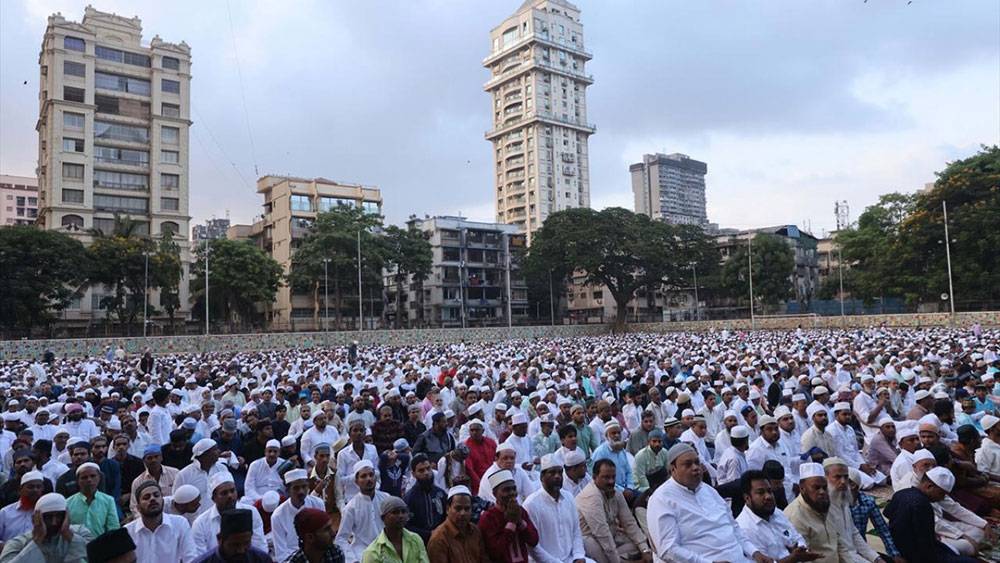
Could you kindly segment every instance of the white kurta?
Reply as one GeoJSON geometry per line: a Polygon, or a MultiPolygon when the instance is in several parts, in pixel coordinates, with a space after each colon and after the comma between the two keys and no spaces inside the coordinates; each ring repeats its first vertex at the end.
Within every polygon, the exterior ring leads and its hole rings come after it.
{"type": "Polygon", "coordinates": [[[292,504],[291,499],[287,499],[274,510],[271,517],[272,535],[275,552],[275,560],[284,561],[294,553],[299,547],[299,539],[294,524],[294,518],[302,508],[313,508],[325,511],[325,503],[316,496],[306,495],[302,507],[296,507],[292,504]]]}
{"type": "Polygon", "coordinates": [[[573,498],[562,490],[558,501],[542,488],[533,493],[524,501],[523,505],[538,532],[539,542],[531,551],[532,560],[542,563],[559,563],[583,559],[585,555],[578,513],[573,498]]]}
{"type": "MultiPolygon", "coordinates": [[[[517,489],[518,499],[522,502],[531,494],[533,493],[538,485],[529,478],[525,472],[516,466],[512,471],[517,489]]],[[[501,469],[494,463],[484,472],[484,476],[481,480],[478,495],[482,499],[492,503],[496,502],[491,485],[490,486],[488,476],[501,469]]]]}
{"type": "Polygon", "coordinates": [[[303,460],[307,464],[313,460],[313,447],[318,444],[322,443],[326,443],[332,446],[340,437],[338,431],[333,426],[328,424],[323,431],[319,431],[316,427],[310,428],[303,433],[300,443],[300,450],[303,460]]]}
{"type": "Polygon", "coordinates": [[[334,542],[340,547],[344,554],[346,563],[358,563],[361,559],[364,549],[374,541],[383,528],[380,512],[380,505],[390,496],[382,491],[376,490],[373,498],[363,494],[356,494],[343,510],[341,522],[334,542]]]}
{"type": "Polygon", "coordinates": [[[751,510],[746,504],[736,520],[746,536],[761,552],[777,561],[789,555],[788,545],[794,545],[808,547],[807,543],[782,511],[776,509],[767,520],[762,519],[751,510]]]}
{"type": "Polygon", "coordinates": [[[718,484],[721,485],[733,481],[739,480],[743,473],[748,470],[746,455],[735,447],[729,447],[723,454],[718,464],[718,484]]]}
{"type": "Polygon", "coordinates": [[[653,493],[649,500],[647,514],[648,531],[655,553],[665,561],[692,562],[717,561],[728,561],[732,563],[745,563],[757,548],[744,534],[733,518],[729,506],[713,488],[702,483],[693,492],[671,478],[653,493]]]}
{"type": "Polygon", "coordinates": [[[268,465],[266,458],[261,458],[252,462],[248,468],[244,486],[245,490],[244,499],[246,502],[251,503],[262,497],[266,492],[270,491],[281,492],[284,488],[284,482],[276,470],[280,467],[284,460],[279,457],[273,465],[268,465]]]}
{"type": "MultiPolygon", "coordinates": [[[[197,553],[202,554],[214,549],[218,544],[217,537],[220,531],[221,516],[213,502],[210,508],[197,517],[192,526],[192,535],[197,553]]],[[[251,511],[253,523],[252,546],[268,553],[268,547],[263,528],[263,522],[255,507],[237,502],[235,509],[246,509],[251,511]]]]}
{"type": "Polygon", "coordinates": [[[220,462],[215,464],[207,471],[202,470],[199,463],[195,461],[181,469],[178,473],[174,481],[173,490],[176,490],[182,486],[188,484],[193,486],[198,489],[201,497],[201,501],[198,513],[199,515],[208,510],[210,506],[214,506],[211,499],[212,493],[209,489],[209,481],[211,476],[223,471],[228,472],[228,468],[220,462]]]}
{"type": "MultiPolygon", "coordinates": [[[[359,493],[359,489],[355,482],[353,468],[355,464],[363,459],[370,461],[374,467],[379,468],[379,456],[374,446],[370,444],[365,444],[363,456],[358,456],[352,444],[348,444],[336,454],[337,467],[336,472],[338,495],[338,505],[343,508],[353,497],[359,493]]],[[[379,471],[375,470],[377,484],[379,480],[379,471]]]]}
{"type": "Polygon", "coordinates": [[[141,518],[136,519],[124,526],[131,537],[136,546],[136,561],[154,561],[164,563],[189,563],[201,555],[196,549],[190,524],[185,518],[176,515],[163,513],[161,523],[153,532],[144,526],[141,518]]]}

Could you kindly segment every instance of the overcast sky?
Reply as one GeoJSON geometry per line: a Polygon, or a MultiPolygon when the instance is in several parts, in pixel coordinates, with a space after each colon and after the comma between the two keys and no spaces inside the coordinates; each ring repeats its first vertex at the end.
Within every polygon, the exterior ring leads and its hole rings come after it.
{"type": "MultiPolygon", "coordinates": [[[[834,226],[833,201],[847,199],[853,219],[882,192],[919,190],[948,161],[974,154],[980,144],[1000,143],[1000,3],[987,0],[929,0],[731,1],[580,1],[586,46],[595,56],[588,66],[596,81],[588,90],[588,120],[598,126],[590,145],[592,205],[633,207],[627,165],[652,152],[681,152],[707,163],[708,219],[723,226],[746,227],[790,223],[808,226],[817,234],[834,226]]],[[[37,155],[38,53],[48,14],[58,11],[78,22],[88,1],[101,10],[142,18],[146,42],[155,35],[192,46],[191,213],[195,222],[230,212],[233,222],[250,222],[263,201],[253,187],[258,172],[329,178],[381,187],[388,221],[397,224],[411,214],[463,214],[474,219],[493,220],[491,147],[482,135],[490,126],[490,101],[482,86],[489,74],[480,64],[490,48],[489,30],[518,8],[522,0],[461,1],[181,0],[149,2],[133,0],[1,0],[0,5],[0,172],[33,175],[37,155]]]]}

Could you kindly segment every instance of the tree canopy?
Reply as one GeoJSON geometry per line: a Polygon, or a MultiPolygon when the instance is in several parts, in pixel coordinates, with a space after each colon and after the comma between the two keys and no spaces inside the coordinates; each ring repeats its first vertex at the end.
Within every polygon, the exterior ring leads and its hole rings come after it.
{"type": "MultiPolygon", "coordinates": [[[[222,239],[209,241],[207,246],[209,253],[209,313],[211,317],[224,320],[238,326],[248,327],[262,320],[256,308],[258,303],[267,304],[273,302],[283,277],[281,265],[250,242],[222,239]]],[[[201,244],[196,251],[196,259],[192,265],[190,283],[194,315],[204,317],[205,261],[206,244],[201,244]]]]}
{"type": "Polygon", "coordinates": [[[754,301],[766,307],[774,307],[791,295],[793,286],[791,277],[794,269],[794,251],[778,236],[759,232],[753,238],[750,245],[740,244],[735,247],[722,267],[722,282],[731,297],[749,302],[751,261],[754,301]],[[751,260],[748,260],[748,246],[752,248],[751,260]]]}

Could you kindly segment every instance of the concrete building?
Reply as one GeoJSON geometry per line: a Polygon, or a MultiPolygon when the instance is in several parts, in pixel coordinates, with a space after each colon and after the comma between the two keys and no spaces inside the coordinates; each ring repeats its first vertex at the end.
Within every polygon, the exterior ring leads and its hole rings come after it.
{"type": "Polygon", "coordinates": [[[207,220],[203,225],[194,225],[193,230],[192,239],[196,241],[222,239],[227,238],[227,231],[230,226],[230,220],[227,218],[214,218],[207,220]]]}
{"type": "Polygon", "coordinates": [[[587,122],[586,88],[593,83],[593,77],[585,72],[585,65],[593,56],[585,50],[579,9],[565,0],[526,0],[515,13],[491,31],[491,52],[482,62],[491,74],[483,89],[492,96],[492,129],[484,136],[492,142],[495,167],[496,222],[514,225],[530,237],[552,212],[590,205],[588,137],[595,132],[595,126],[587,122]]]}
{"type": "Polygon", "coordinates": [[[727,260],[736,247],[747,245],[749,240],[759,234],[769,234],[774,235],[785,241],[794,250],[794,270],[791,276],[794,288],[794,294],[790,299],[806,307],[818,295],[820,265],[818,261],[818,239],[810,233],[800,230],[796,225],[782,225],[778,226],[743,230],[728,229],[714,238],[720,249],[723,261],[727,260]]]}
{"type": "Polygon", "coordinates": [[[640,213],[673,224],[689,224],[705,226],[707,222],[705,176],[707,172],[707,164],[678,153],[667,155],[658,153],[644,155],[641,162],[629,166],[636,213],[640,213]]]}
{"type": "Polygon", "coordinates": [[[33,177],[6,175],[0,175],[0,227],[16,225],[27,225],[34,224],[38,215],[38,186],[37,179],[33,177]]]}
{"type": "MultiPolygon", "coordinates": [[[[191,64],[191,50],[185,42],[169,43],[156,36],[144,43],[140,18],[126,18],[87,7],[82,22],[70,21],[58,13],[49,17],[39,56],[40,78],[38,133],[38,181],[40,205],[37,224],[42,228],[67,232],[89,244],[89,229],[112,230],[116,213],[136,220],[139,233],[155,237],[170,230],[181,248],[183,276],[180,286],[181,319],[189,315],[188,278],[190,260],[188,158],[191,64]]],[[[63,314],[63,319],[85,323],[104,317],[99,305],[105,288],[90,288],[82,299],[63,314]]],[[[160,305],[155,291],[150,297],[153,307],[160,305]]]]}
{"type": "Polygon", "coordinates": [[[518,267],[517,253],[526,247],[526,237],[516,226],[470,221],[462,217],[439,216],[420,219],[411,219],[410,224],[424,233],[433,248],[432,271],[429,277],[420,284],[409,278],[397,300],[395,272],[385,271],[386,314],[391,326],[396,316],[402,314],[406,320],[402,326],[458,327],[507,326],[509,317],[512,324],[521,324],[528,316],[527,287],[518,267]]]}
{"type": "MultiPolygon", "coordinates": [[[[382,198],[380,190],[376,187],[337,182],[323,178],[311,179],[270,175],[259,178],[256,191],[264,196],[264,217],[249,227],[238,225],[230,226],[227,233],[228,238],[251,240],[281,264],[286,275],[290,272],[292,257],[299,240],[304,237],[319,212],[326,211],[340,205],[358,206],[371,213],[381,214],[382,198]]],[[[268,306],[268,320],[274,330],[317,330],[322,328],[322,295],[318,301],[311,293],[294,293],[291,287],[286,284],[279,287],[275,302],[268,306]]]]}

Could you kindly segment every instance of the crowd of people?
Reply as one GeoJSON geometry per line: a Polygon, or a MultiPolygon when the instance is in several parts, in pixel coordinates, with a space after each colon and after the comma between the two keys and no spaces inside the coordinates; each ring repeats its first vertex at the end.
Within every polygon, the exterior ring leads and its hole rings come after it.
{"type": "Polygon", "coordinates": [[[636,333],[530,341],[325,348],[190,355],[145,352],[134,356],[111,346],[100,356],[0,362],[3,431],[0,437],[0,563],[68,562],[521,563],[656,561],[699,562],[971,562],[993,541],[1000,508],[1000,330],[963,328],[636,333]]]}

